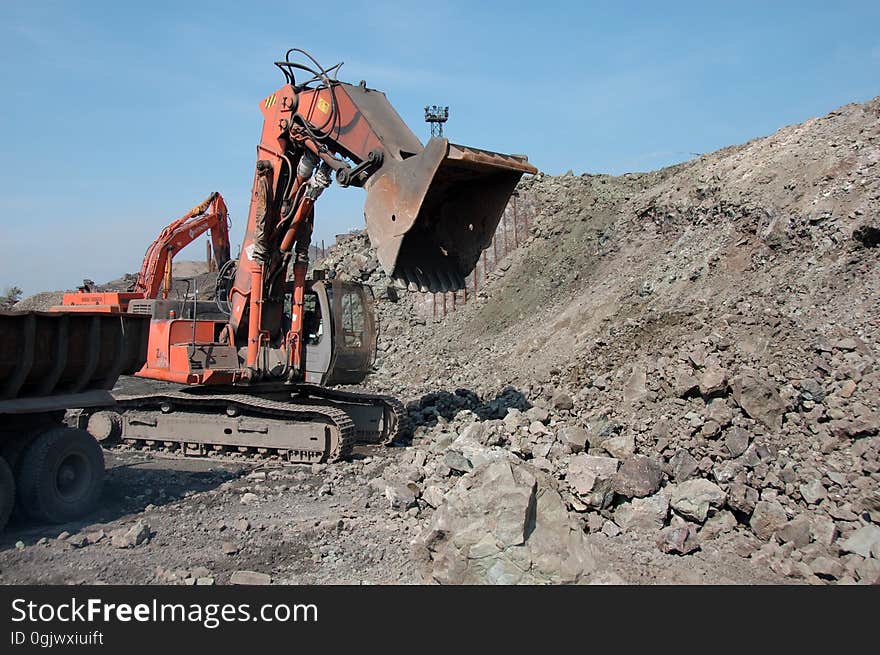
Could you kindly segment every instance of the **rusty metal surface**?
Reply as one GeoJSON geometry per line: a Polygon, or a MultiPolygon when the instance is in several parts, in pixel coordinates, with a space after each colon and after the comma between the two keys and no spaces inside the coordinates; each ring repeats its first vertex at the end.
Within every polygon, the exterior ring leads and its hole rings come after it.
{"type": "Polygon", "coordinates": [[[368,234],[385,271],[402,285],[414,290],[437,292],[453,291],[465,288],[465,277],[472,272],[483,250],[488,247],[509,199],[522,174],[538,172],[524,157],[500,154],[450,143],[444,138],[432,138],[420,154],[401,160],[386,160],[381,169],[368,180],[365,213],[368,234]]]}
{"type": "Polygon", "coordinates": [[[141,368],[145,362],[150,317],[119,314],[72,312],[0,312],[0,400],[20,399],[63,394],[76,394],[86,391],[111,389],[120,375],[133,373],[141,368]]]}

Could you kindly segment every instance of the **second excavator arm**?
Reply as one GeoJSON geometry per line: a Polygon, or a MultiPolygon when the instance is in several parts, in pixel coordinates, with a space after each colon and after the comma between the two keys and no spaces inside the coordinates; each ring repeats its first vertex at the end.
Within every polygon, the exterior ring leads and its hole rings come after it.
{"type": "Polygon", "coordinates": [[[163,297],[167,297],[171,288],[172,270],[171,263],[173,258],[177,253],[210,229],[214,258],[220,268],[230,259],[227,206],[220,193],[214,192],[204,201],[191,209],[184,216],[168,224],[147,250],[135,283],[134,291],[141,294],[148,299],[158,298],[161,289],[163,297]]]}

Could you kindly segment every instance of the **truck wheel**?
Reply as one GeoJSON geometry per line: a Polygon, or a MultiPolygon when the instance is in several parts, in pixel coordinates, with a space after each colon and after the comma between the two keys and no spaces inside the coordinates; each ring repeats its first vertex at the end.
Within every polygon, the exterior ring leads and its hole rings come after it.
{"type": "Polygon", "coordinates": [[[81,516],[92,510],[100,497],[104,480],[104,460],[101,448],[92,436],[82,429],[60,427],[48,430],[36,438],[22,457],[18,480],[18,490],[22,505],[32,518],[53,522],[64,522],[81,516]]]}
{"type": "MultiPolygon", "coordinates": [[[[10,469],[17,486],[20,482],[20,472],[23,456],[39,431],[28,431],[9,437],[6,442],[0,450],[0,457],[4,460],[10,469]]],[[[19,491],[16,496],[11,519],[17,521],[29,518],[27,511],[23,506],[19,486],[19,491]]],[[[42,430],[46,430],[45,425],[42,430]]]]}
{"type": "Polygon", "coordinates": [[[11,515],[14,506],[15,498],[15,486],[14,477],[10,468],[4,459],[0,458],[0,533],[4,529],[11,515]]]}

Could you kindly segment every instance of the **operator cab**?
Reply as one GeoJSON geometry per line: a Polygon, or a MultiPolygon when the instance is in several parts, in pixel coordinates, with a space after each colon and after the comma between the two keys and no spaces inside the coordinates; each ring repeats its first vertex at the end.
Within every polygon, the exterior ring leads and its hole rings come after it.
{"type": "Polygon", "coordinates": [[[368,287],[352,282],[321,280],[307,283],[304,299],[303,331],[304,337],[306,382],[328,385],[343,384],[357,384],[363,381],[375,361],[377,334],[374,316],[374,302],[372,292],[368,287]]]}

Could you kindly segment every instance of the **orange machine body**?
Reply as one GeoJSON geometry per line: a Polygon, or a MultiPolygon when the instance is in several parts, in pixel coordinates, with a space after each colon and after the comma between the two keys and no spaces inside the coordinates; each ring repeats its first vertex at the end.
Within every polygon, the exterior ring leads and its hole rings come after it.
{"type": "Polygon", "coordinates": [[[185,215],[166,226],[147,250],[132,290],[127,292],[94,292],[84,287],[78,292],[64,294],[61,305],[52,307],[51,311],[82,311],[112,313],[126,313],[132,300],[167,298],[171,285],[173,258],[177,253],[203,234],[210,231],[215,261],[222,266],[230,257],[227,208],[224,199],[215,191],[206,200],[189,210],[185,215]]]}
{"type": "Polygon", "coordinates": [[[82,292],[64,293],[61,306],[52,307],[53,311],[78,312],[96,312],[117,314],[127,312],[130,300],[144,299],[144,294],[136,292],[104,292],[98,293],[82,292]]]}
{"type": "Polygon", "coordinates": [[[234,384],[241,376],[236,352],[229,344],[216,341],[216,334],[227,325],[223,321],[180,319],[153,319],[151,323],[146,365],[135,375],[142,377],[191,385],[204,384],[234,384]]]}

